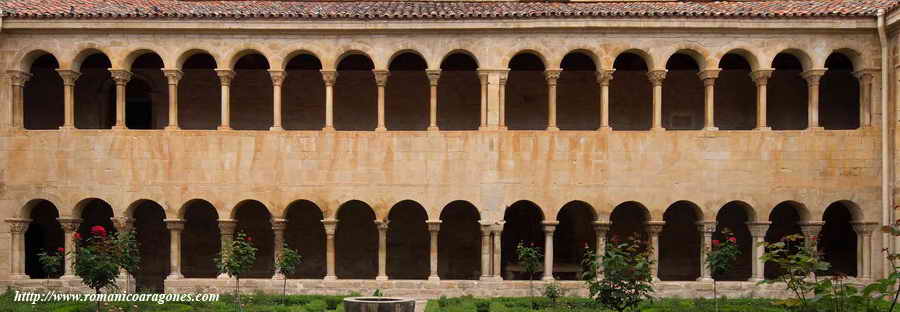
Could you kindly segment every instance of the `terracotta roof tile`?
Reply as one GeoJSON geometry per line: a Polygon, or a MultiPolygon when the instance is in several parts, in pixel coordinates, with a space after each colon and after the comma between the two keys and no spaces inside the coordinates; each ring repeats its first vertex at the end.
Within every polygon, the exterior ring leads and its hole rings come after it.
{"type": "Polygon", "coordinates": [[[272,1],[136,0],[0,0],[0,9],[5,17],[37,19],[58,18],[98,19],[103,18],[146,19],[161,18],[206,19],[224,18],[237,19],[288,19],[299,20],[322,19],[367,20],[415,19],[488,19],[566,17],[659,17],[663,16],[694,17],[827,17],[875,16],[878,9],[890,10],[897,6],[899,0],[781,0],[759,1],[673,2],[578,2],[574,3],[552,2],[424,2],[402,1],[364,1],[360,2],[338,1],[325,2],[315,1],[272,1]]]}

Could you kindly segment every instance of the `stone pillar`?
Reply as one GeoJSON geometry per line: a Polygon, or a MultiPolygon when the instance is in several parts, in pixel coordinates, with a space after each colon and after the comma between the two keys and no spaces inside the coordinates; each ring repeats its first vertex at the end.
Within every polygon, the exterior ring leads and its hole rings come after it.
{"type": "Polygon", "coordinates": [[[439,281],[440,279],[438,275],[438,236],[442,220],[428,220],[426,222],[430,236],[430,251],[429,255],[430,265],[430,274],[427,280],[434,281],[439,281]]]}
{"type": "Polygon", "coordinates": [[[652,117],[652,124],[651,131],[662,131],[666,130],[662,126],[662,113],[661,109],[662,103],[662,85],[667,73],[667,70],[653,70],[647,72],[647,76],[653,87],[652,117]]]}
{"type": "MultiPolygon", "coordinates": [[[[283,251],[284,241],[284,232],[287,226],[288,220],[284,219],[280,219],[272,218],[272,228],[274,235],[274,241],[273,245],[274,249],[274,261],[276,261],[272,263],[277,263],[278,259],[280,258],[283,251]]],[[[276,271],[273,276],[273,279],[280,280],[286,279],[285,275],[281,273],[276,271]]]]}
{"type": "Polygon", "coordinates": [[[774,71],[773,69],[762,69],[751,72],[751,77],[757,88],[757,124],[754,130],[767,131],[772,130],[767,124],[767,82],[774,71]]]}
{"type": "Polygon", "coordinates": [[[804,237],[804,244],[807,246],[812,246],[815,240],[817,240],[820,232],[825,223],[824,221],[802,221],[797,223],[798,224],[804,237]]]}
{"type": "Polygon", "coordinates": [[[651,267],[651,274],[655,283],[661,280],[658,277],[659,255],[659,245],[658,241],[660,232],[662,231],[666,221],[647,221],[646,223],[647,231],[651,240],[649,245],[652,250],[652,259],[653,263],[651,267]]]}
{"type": "Polygon", "coordinates": [[[805,71],[800,75],[807,81],[808,89],[808,130],[823,130],[819,123],[819,88],[820,80],[826,71],[826,69],[813,69],[805,71]]]}
{"type": "Polygon", "coordinates": [[[613,78],[614,69],[609,70],[598,70],[596,75],[598,83],[600,87],[600,112],[601,110],[600,126],[599,130],[604,131],[611,131],[611,127],[609,125],[609,88],[610,82],[613,78]]]}
{"type": "Polygon", "coordinates": [[[487,129],[488,97],[489,72],[484,70],[478,70],[478,74],[480,82],[481,94],[480,119],[480,123],[479,130],[483,130],[487,129]]]}
{"type": "Polygon", "coordinates": [[[429,131],[438,131],[439,129],[436,123],[437,115],[437,103],[438,95],[437,91],[438,83],[440,77],[441,71],[440,69],[434,69],[432,70],[427,70],[426,74],[429,80],[430,90],[430,98],[429,121],[429,127],[426,129],[429,131]]]}
{"type": "Polygon", "coordinates": [[[502,281],[503,279],[501,275],[502,267],[501,269],[502,249],[502,232],[504,227],[505,221],[498,221],[493,228],[493,269],[493,281],[502,281]]]}
{"type": "Polygon", "coordinates": [[[596,272],[598,279],[602,277],[603,271],[602,262],[602,258],[605,254],[606,246],[606,237],[611,227],[611,223],[607,221],[594,221],[594,228],[596,236],[596,243],[595,260],[598,264],[598,272],[596,272]]]}
{"type": "Polygon", "coordinates": [[[335,272],[335,250],[334,246],[335,236],[338,220],[334,219],[323,219],[322,222],[325,230],[326,236],[326,275],[323,280],[330,281],[337,280],[335,272]]]}
{"type": "MultiPolygon", "coordinates": [[[[232,242],[237,224],[237,220],[229,219],[218,219],[218,226],[220,230],[221,244],[221,250],[224,250],[230,246],[232,242]]],[[[228,274],[222,273],[216,278],[223,279],[229,279],[228,274]]]]}
{"type": "MultiPolygon", "coordinates": [[[[66,252],[75,251],[76,242],[74,236],[80,225],[82,220],[75,218],[57,218],[57,219],[64,231],[65,235],[65,248],[66,252]]],[[[62,278],[65,279],[75,279],[77,278],[74,272],[74,253],[65,257],[65,272],[62,278]]]]}
{"type": "Polygon", "coordinates": [[[859,80],[860,90],[860,127],[867,127],[871,126],[872,98],[872,82],[875,74],[875,70],[862,70],[854,72],[854,76],[859,80]]]}
{"type": "Polygon", "coordinates": [[[481,237],[481,273],[480,280],[487,281],[492,279],[491,261],[492,257],[491,239],[492,229],[492,225],[489,223],[485,223],[480,221],[481,237]]]}
{"type": "Polygon", "coordinates": [[[853,229],[857,234],[857,278],[864,280],[872,280],[872,265],[871,260],[872,246],[871,242],[872,234],[879,224],[875,222],[852,222],[853,229]]]}
{"type": "Polygon", "coordinates": [[[375,131],[386,131],[385,120],[385,87],[389,77],[390,73],[388,70],[373,70],[377,87],[377,112],[378,116],[377,125],[375,131]]]}
{"type": "Polygon", "coordinates": [[[752,247],[751,252],[753,261],[752,264],[752,274],[750,280],[748,281],[757,282],[764,280],[764,262],[759,258],[765,253],[765,249],[762,245],[765,241],[765,236],[771,223],[768,221],[759,221],[757,222],[746,222],[747,225],[752,237],[752,247]]]}
{"type": "Polygon", "coordinates": [[[228,69],[215,69],[216,72],[220,80],[221,92],[221,119],[220,126],[216,129],[221,130],[231,130],[230,123],[230,86],[231,82],[236,75],[235,71],[228,69]]]}
{"type": "Polygon", "coordinates": [[[10,263],[10,270],[9,279],[14,280],[28,279],[29,277],[25,273],[24,264],[25,266],[25,247],[24,234],[32,220],[31,219],[17,218],[4,219],[8,225],[10,233],[10,255],[9,259],[10,263]]]}
{"type": "Polygon", "coordinates": [[[116,230],[120,232],[128,232],[132,231],[134,227],[134,223],[135,219],[127,217],[114,217],[110,219],[116,230]]]}
{"type": "Polygon", "coordinates": [[[116,120],[113,129],[125,129],[125,110],[126,86],[132,77],[132,73],[126,70],[110,69],[111,76],[116,85],[116,120]]]}
{"type": "Polygon", "coordinates": [[[557,82],[560,75],[562,71],[561,69],[547,69],[544,73],[545,77],[548,87],[548,120],[547,131],[558,131],[557,122],[556,106],[557,97],[556,93],[557,89],[557,82]]]}
{"type": "Polygon", "coordinates": [[[273,86],[273,126],[270,127],[270,131],[279,131],[284,130],[282,126],[282,85],[287,76],[287,72],[283,70],[268,70],[273,86]]]}
{"type": "Polygon", "coordinates": [[[505,123],[505,106],[506,102],[505,97],[505,89],[508,77],[509,69],[505,69],[500,71],[499,70],[498,85],[498,90],[499,106],[498,114],[499,112],[498,127],[499,130],[506,130],[508,129],[505,123]]]}
{"type": "Polygon", "coordinates": [[[338,72],[334,70],[320,70],[321,74],[322,74],[326,92],[325,99],[326,108],[325,115],[325,125],[323,129],[325,131],[334,131],[333,118],[333,93],[334,85],[338,76],[338,72]]]}
{"type": "Polygon", "coordinates": [[[165,130],[179,130],[178,113],[178,84],[183,75],[183,71],[176,69],[163,69],[163,73],[167,79],[168,85],[169,110],[168,121],[168,125],[165,130]]]}
{"type": "Polygon", "coordinates": [[[716,230],[717,221],[697,221],[698,229],[702,238],[700,252],[700,256],[701,276],[696,280],[703,282],[712,282],[711,270],[709,268],[706,264],[707,250],[708,252],[711,248],[712,235],[716,230]]]}
{"type": "Polygon", "coordinates": [[[545,221],[542,222],[545,235],[544,265],[544,271],[542,280],[546,281],[550,281],[554,280],[553,273],[553,258],[554,254],[553,245],[553,240],[554,234],[556,227],[559,223],[558,221],[545,221]]]}
{"type": "Polygon", "coordinates": [[[376,220],[375,223],[377,227],[378,231],[378,272],[376,278],[377,281],[384,281],[388,280],[388,276],[386,275],[387,243],[387,233],[389,221],[376,220]]]}
{"type": "Polygon", "coordinates": [[[715,82],[718,77],[721,70],[719,69],[709,69],[698,72],[698,76],[703,82],[705,89],[705,123],[704,130],[711,131],[719,130],[715,125],[714,118],[714,98],[715,82]]]}
{"type": "Polygon", "coordinates": [[[9,118],[9,122],[10,128],[16,129],[20,129],[24,128],[24,88],[25,84],[33,75],[26,72],[15,70],[7,70],[7,76],[10,82],[11,90],[9,118]]]}
{"type": "Polygon", "coordinates": [[[64,125],[59,129],[63,130],[70,129],[74,129],[74,90],[77,79],[80,77],[81,73],[73,70],[64,70],[56,69],[63,81],[64,87],[64,109],[65,113],[64,118],[64,125]]]}
{"type": "Polygon", "coordinates": [[[166,280],[180,279],[184,277],[181,272],[181,234],[184,229],[185,220],[179,219],[165,219],[164,221],[170,232],[170,273],[166,278],[166,280]]]}

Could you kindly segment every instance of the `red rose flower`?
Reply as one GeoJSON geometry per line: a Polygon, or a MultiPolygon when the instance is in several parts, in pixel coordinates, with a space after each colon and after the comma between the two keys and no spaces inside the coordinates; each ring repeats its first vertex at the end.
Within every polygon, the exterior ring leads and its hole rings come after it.
{"type": "Polygon", "coordinates": [[[102,226],[98,226],[92,226],[90,230],[93,235],[104,237],[107,236],[107,232],[105,228],[102,226]]]}
{"type": "Polygon", "coordinates": [[[720,243],[720,241],[718,240],[712,240],[712,245],[714,246],[718,246],[720,243]]]}
{"type": "Polygon", "coordinates": [[[60,253],[63,253],[64,252],[64,248],[61,247],[56,250],[60,253]]]}
{"type": "Polygon", "coordinates": [[[810,238],[814,241],[817,241],[817,236],[814,236],[810,238]]]}
{"type": "Polygon", "coordinates": [[[75,240],[79,240],[83,237],[79,234],[81,233],[75,232],[73,235],[73,236],[75,240]]]}
{"type": "Polygon", "coordinates": [[[586,241],[584,244],[584,249],[588,249],[589,247],[589,245],[586,241]]]}
{"type": "Polygon", "coordinates": [[[251,242],[252,242],[252,237],[249,237],[249,236],[245,238],[246,241],[251,242]]]}
{"type": "Polygon", "coordinates": [[[732,243],[736,243],[736,238],[734,237],[730,237],[729,236],[728,241],[732,243]]]}

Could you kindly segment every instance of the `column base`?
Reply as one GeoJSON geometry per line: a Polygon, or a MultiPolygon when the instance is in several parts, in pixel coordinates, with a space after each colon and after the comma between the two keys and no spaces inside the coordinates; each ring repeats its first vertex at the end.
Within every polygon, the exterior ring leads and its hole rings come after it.
{"type": "Polygon", "coordinates": [[[720,129],[717,127],[706,127],[702,130],[709,131],[717,131],[720,129]]]}
{"type": "Polygon", "coordinates": [[[281,127],[280,126],[276,127],[272,126],[274,127],[270,127],[269,131],[283,131],[285,130],[281,127]]]}
{"type": "Polygon", "coordinates": [[[380,127],[376,127],[374,131],[379,132],[383,132],[387,131],[386,127],[382,127],[384,126],[380,127]]]}
{"type": "Polygon", "coordinates": [[[714,282],[714,280],[710,277],[701,277],[696,280],[698,282],[714,282]]]}
{"type": "Polygon", "coordinates": [[[229,126],[218,126],[216,130],[223,131],[227,131],[234,130],[229,126]]]}
{"type": "Polygon", "coordinates": [[[655,283],[661,282],[661,278],[660,280],[659,278],[655,276],[652,278],[652,282],[655,283]]]}
{"type": "Polygon", "coordinates": [[[60,130],[74,130],[75,128],[74,126],[68,125],[69,126],[65,125],[64,126],[60,126],[59,129],[60,130]]]}
{"type": "Polygon", "coordinates": [[[666,131],[666,129],[661,127],[655,127],[650,129],[651,132],[662,132],[666,131]]]}
{"type": "Polygon", "coordinates": [[[27,280],[31,278],[28,275],[24,274],[10,274],[8,277],[9,280],[27,280]]]}
{"type": "Polygon", "coordinates": [[[280,273],[275,273],[272,278],[274,280],[285,280],[286,278],[286,276],[280,273]]]}
{"type": "Polygon", "coordinates": [[[427,131],[439,131],[439,128],[436,126],[429,126],[427,129],[427,131]]]}
{"type": "Polygon", "coordinates": [[[324,281],[336,281],[337,279],[337,277],[333,275],[328,275],[323,278],[324,281]]]}
{"type": "Polygon", "coordinates": [[[493,281],[493,276],[480,276],[479,281],[483,281],[488,282],[493,281]]]}
{"type": "Polygon", "coordinates": [[[67,274],[62,276],[58,279],[63,280],[75,280],[79,279],[79,277],[75,275],[69,274],[67,274]]]}
{"type": "Polygon", "coordinates": [[[128,129],[123,125],[115,125],[110,129],[117,130],[123,130],[128,129]]]}
{"type": "Polygon", "coordinates": [[[225,279],[223,280],[231,279],[231,277],[230,277],[226,274],[221,274],[216,277],[218,279],[225,279]]]}
{"type": "Polygon", "coordinates": [[[387,281],[388,279],[388,277],[386,276],[376,276],[375,280],[378,281],[387,281]]]}
{"type": "Polygon", "coordinates": [[[440,278],[437,276],[429,276],[428,279],[428,281],[440,281],[440,278]]]}
{"type": "Polygon", "coordinates": [[[176,126],[168,126],[164,128],[164,130],[169,131],[175,131],[180,130],[180,127],[176,126]]]}
{"type": "Polygon", "coordinates": [[[598,131],[603,132],[612,132],[612,128],[609,126],[606,126],[598,128],[598,131]]]}
{"type": "Polygon", "coordinates": [[[761,278],[751,278],[747,280],[749,282],[758,283],[763,281],[765,279],[761,278]]]}
{"type": "Polygon", "coordinates": [[[336,129],[332,126],[327,126],[322,128],[322,131],[327,132],[334,132],[335,130],[336,129]]]}
{"type": "Polygon", "coordinates": [[[540,280],[545,281],[555,281],[554,277],[550,276],[545,276],[540,280]]]}
{"type": "Polygon", "coordinates": [[[759,127],[752,129],[755,131],[772,131],[772,128],[767,126],[765,127],[759,127]]]}
{"type": "Polygon", "coordinates": [[[544,130],[547,131],[560,131],[560,129],[558,127],[554,126],[550,127],[548,127],[544,130]]]}
{"type": "Polygon", "coordinates": [[[182,274],[178,273],[171,273],[164,279],[167,280],[172,280],[183,279],[184,277],[182,274]]]}
{"type": "Polygon", "coordinates": [[[812,132],[817,131],[823,131],[825,130],[824,127],[818,126],[820,127],[810,127],[805,130],[806,131],[812,132]]]}
{"type": "Polygon", "coordinates": [[[490,279],[493,281],[498,282],[502,282],[504,279],[500,276],[494,276],[490,279]]]}
{"type": "Polygon", "coordinates": [[[481,126],[477,129],[480,131],[489,131],[498,130],[498,128],[494,126],[481,126]]]}

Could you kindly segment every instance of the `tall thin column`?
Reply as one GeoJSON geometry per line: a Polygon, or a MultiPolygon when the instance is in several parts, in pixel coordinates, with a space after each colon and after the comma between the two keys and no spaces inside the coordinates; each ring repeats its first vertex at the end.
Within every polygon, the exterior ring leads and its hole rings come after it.
{"type": "Polygon", "coordinates": [[[388,276],[386,274],[387,245],[387,235],[388,225],[389,221],[376,220],[375,223],[377,227],[378,231],[378,272],[375,280],[384,281],[388,280],[388,276]]]}
{"type": "Polygon", "coordinates": [[[10,272],[9,279],[17,280],[29,278],[24,269],[25,255],[24,234],[32,220],[31,219],[13,218],[5,219],[5,221],[8,225],[10,233],[10,272]]]}
{"type": "Polygon", "coordinates": [[[216,129],[221,130],[231,130],[230,123],[230,85],[236,74],[235,71],[228,69],[215,69],[216,72],[220,80],[221,92],[221,117],[220,126],[216,129]]]}
{"type": "Polygon", "coordinates": [[[757,282],[764,280],[764,261],[760,258],[765,252],[764,246],[761,244],[765,242],[765,236],[771,223],[768,221],[758,221],[754,222],[746,222],[747,225],[752,237],[752,247],[751,251],[752,259],[752,273],[750,281],[757,282]]]}
{"type": "Polygon", "coordinates": [[[662,87],[664,79],[666,78],[667,70],[653,70],[647,72],[647,76],[653,87],[652,119],[652,124],[651,131],[662,131],[666,130],[662,126],[662,87]]]}
{"type": "Polygon", "coordinates": [[[549,69],[544,72],[548,88],[548,124],[546,130],[549,131],[558,131],[557,122],[557,82],[562,71],[561,69],[549,69]]]}
{"type": "Polygon", "coordinates": [[[279,131],[283,130],[282,123],[282,85],[287,76],[287,72],[283,70],[268,70],[273,86],[273,125],[270,129],[270,131],[279,131]]]}
{"type": "Polygon", "coordinates": [[[599,131],[610,131],[612,130],[609,124],[609,88],[610,82],[613,78],[614,69],[610,70],[598,70],[596,75],[598,84],[600,87],[600,108],[601,114],[599,131]]]}
{"type": "Polygon", "coordinates": [[[484,70],[478,70],[478,75],[480,83],[481,96],[480,117],[480,123],[479,130],[483,130],[487,129],[488,99],[489,72],[484,70]]]}
{"type": "Polygon", "coordinates": [[[338,76],[338,72],[334,70],[321,70],[321,72],[325,86],[325,92],[326,90],[325,99],[326,108],[325,115],[325,125],[322,131],[334,131],[333,116],[333,93],[334,85],[338,76]]]}
{"type": "MultiPolygon", "coordinates": [[[[221,244],[221,250],[224,250],[229,247],[232,243],[234,234],[237,224],[237,220],[229,219],[219,219],[218,222],[218,226],[220,230],[221,244]]],[[[229,279],[228,274],[222,273],[216,278],[223,279],[229,279]]]]}
{"type": "Polygon", "coordinates": [[[719,69],[709,69],[698,72],[698,76],[703,82],[705,89],[705,123],[704,130],[711,131],[719,130],[715,125],[714,118],[714,98],[715,82],[721,70],[719,69]]]}
{"type": "MultiPolygon", "coordinates": [[[[280,258],[283,251],[284,241],[284,232],[287,226],[288,220],[284,219],[272,219],[272,228],[274,235],[274,242],[273,244],[274,250],[273,254],[275,263],[277,263],[278,259],[280,258]]],[[[275,272],[273,279],[281,280],[286,278],[286,276],[279,272],[275,272]]]]}
{"type": "Polygon", "coordinates": [[[485,281],[492,279],[491,264],[491,254],[492,256],[491,242],[492,224],[479,222],[481,231],[481,273],[480,280],[485,281]]]}
{"type": "Polygon", "coordinates": [[[606,237],[611,227],[611,223],[607,221],[597,221],[593,223],[596,236],[596,243],[595,260],[598,264],[598,272],[596,272],[598,279],[602,277],[603,273],[602,258],[605,254],[606,248],[606,237]]]}
{"type": "Polygon", "coordinates": [[[426,220],[427,227],[430,235],[430,251],[429,255],[430,265],[430,274],[427,280],[434,281],[439,281],[440,279],[438,275],[438,236],[440,228],[442,221],[440,220],[426,220]]]}
{"type": "Polygon", "coordinates": [[[556,227],[559,223],[558,221],[543,221],[543,229],[545,236],[544,264],[544,272],[542,280],[549,281],[554,280],[553,273],[553,257],[554,253],[553,244],[553,240],[554,234],[556,227]]]}
{"type": "Polygon", "coordinates": [[[852,222],[852,226],[857,235],[857,275],[858,279],[866,280],[870,280],[872,276],[871,254],[872,250],[871,239],[873,233],[878,224],[874,222],[852,222]]]}
{"type": "Polygon", "coordinates": [[[821,130],[824,128],[819,125],[819,90],[820,80],[826,71],[826,69],[812,69],[802,73],[802,77],[807,81],[808,91],[808,130],[821,130]]]}
{"type": "Polygon", "coordinates": [[[64,118],[64,123],[62,127],[60,127],[61,130],[74,129],[74,90],[77,79],[80,77],[81,73],[73,70],[64,70],[56,69],[63,81],[64,87],[64,109],[65,113],[64,118]]]}
{"type": "MultiPolygon", "coordinates": [[[[65,247],[66,252],[74,251],[76,242],[74,236],[80,225],[82,220],[75,218],[57,218],[57,219],[64,231],[65,247]]],[[[74,253],[72,254],[67,254],[64,260],[65,272],[61,279],[73,279],[77,278],[74,272],[74,253]]]]}
{"type": "Polygon", "coordinates": [[[184,229],[185,220],[179,219],[165,219],[164,221],[170,232],[170,273],[166,278],[166,280],[179,279],[183,278],[181,271],[181,234],[184,229]]]}
{"type": "Polygon", "coordinates": [[[502,234],[505,222],[506,221],[498,221],[493,227],[493,266],[493,281],[502,281],[501,271],[502,247],[501,243],[502,241],[502,234]]]}
{"type": "Polygon", "coordinates": [[[386,131],[385,120],[385,88],[390,72],[386,70],[373,70],[377,87],[377,112],[378,116],[377,125],[375,131],[386,131]]]}
{"type": "Polygon", "coordinates": [[[178,113],[178,84],[183,75],[183,71],[176,69],[163,69],[163,73],[167,79],[168,85],[169,112],[168,119],[168,125],[165,130],[179,130],[178,113]]]}
{"type": "Polygon", "coordinates": [[[323,219],[322,222],[325,230],[326,236],[326,275],[323,279],[327,281],[333,280],[337,280],[335,272],[335,250],[334,246],[335,236],[338,220],[334,219],[323,219]]]}
{"type": "Polygon", "coordinates": [[[659,256],[659,235],[663,229],[666,221],[647,221],[646,225],[647,229],[650,239],[650,244],[649,244],[652,249],[652,259],[653,263],[651,266],[651,274],[654,282],[660,281],[658,276],[659,256]]]}
{"type": "Polygon", "coordinates": [[[438,95],[437,93],[438,83],[441,73],[441,69],[435,69],[433,70],[427,70],[426,74],[429,80],[430,90],[430,98],[429,121],[429,127],[426,129],[429,131],[435,131],[439,130],[439,129],[436,123],[437,115],[437,105],[438,95]]]}
{"type": "Polygon", "coordinates": [[[507,127],[505,123],[505,108],[506,104],[505,95],[506,91],[505,90],[507,82],[509,70],[505,69],[498,72],[498,88],[499,108],[498,112],[499,116],[498,123],[498,130],[507,130],[507,127]]]}
{"type": "Polygon", "coordinates": [[[854,72],[854,76],[859,80],[860,90],[860,128],[871,126],[872,98],[872,82],[875,74],[873,70],[862,70],[854,72]]]}
{"type": "Polygon", "coordinates": [[[113,129],[125,129],[125,110],[126,86],[132,77],[132,73],[128,71],[111,69],[110,71],[112,79],[113,79],[116,85],[116,120],[113,129]]]}
{"type": "Polygon", "coordinates": [[[703,282],[711,282],[713,281],[710,270],[706,263],[707,252],[711,247],[712,236],[716,229],[717,221],[701,221],[697,222],[698,228],[702,238],[700,251],[700,256],[701,276],[696,280],[703,282]]]}
{"type": "Polygon", "coordinates": [[[11,90],[10,106],[11,108],[9,112],[9,126],[14,129],[22,129],[24,126],[24,88],[25,84],[32,76],[32,74],[26,72],[15,70],[7,70],[7,76],[10,82],[11,90]]]}
{"type": "Polygon", "coordinates": [[[774,71],[773,69],[762,69],[751,72],[751,77],[757,88],[757,121],[755,130],[764,131],[768,131],[772,129],[767,124],[767,82],[774,71]]]}

